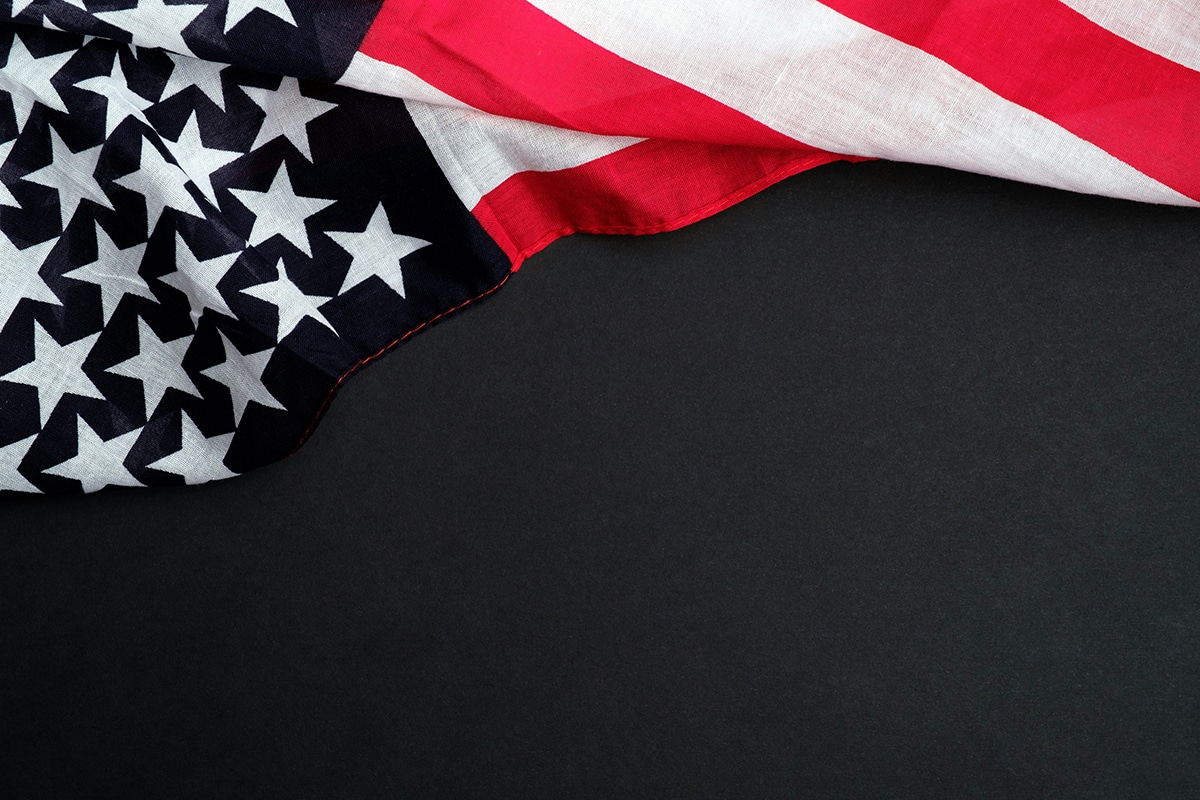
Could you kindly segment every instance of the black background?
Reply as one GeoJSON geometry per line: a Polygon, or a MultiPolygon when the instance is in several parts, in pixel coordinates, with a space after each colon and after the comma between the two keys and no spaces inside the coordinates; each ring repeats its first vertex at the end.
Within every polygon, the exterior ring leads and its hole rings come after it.
{"type": "Polygon", "coordinates": [[[7,798],[750,797],[1200,797],[1200,219],[1196,212],[1073,195],[931,168],[874,163],[820,167],[684,231],[645,238],[573,237],[534,257],[498,295],[424,333],[350,382],[309,444],[290,460],[223,484],[51,498],[0,497],[0,796],[7,798]]]}

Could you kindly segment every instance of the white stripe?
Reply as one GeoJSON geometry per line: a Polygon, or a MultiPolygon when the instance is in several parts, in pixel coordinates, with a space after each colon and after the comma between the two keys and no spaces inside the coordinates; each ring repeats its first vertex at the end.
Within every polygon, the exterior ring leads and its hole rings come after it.
{"type": "Polygon", "coordinates": [[[1141,47],[1194,70],[1200,70],[1200,9],[1194,0],[1062,0],[1063,3],[1101,27],[1141,47]]]}
{"type": "Polygon", "coordinates": [[[603,136],[566,130],[533,122],[505,118],[473,110],[406,100],[408,111],[455,191],[470,210],[483,196],[517,173],[527,171],[553,171],[572,168],[644,140],[634,138],[603,136]]]}
{"type": "Polygon", "coordinates": [[[354,55],[349,66],[336,83],[371,93],[421,101],[425,103],[455,106],[465,108],[469,106],[434,87],[406,69],[374,59],[359,52],[354,55]]]}
{"type": "Polygon", "coordinates": [[[1082,192],[1179,205],[1199,205],[1053,123],[1001,97],[936,58],[847,18],[813,0],[757,0],[747,3],[706,0],[528,0],[532,4],[580,34],[620,56],[699,91],[779,131],[811,145],[835,152],[939,165],[1082,192]]]}
{"type": "Polygon", "coordinates": [[[537,123],[500,117],[479,111],[434,87],[406,69],[357,53],[337,83],[373,93],[405,98],[409,113],[455,191],[468,208],[473,208],[483,196],[512,176],[523,171],[552,171],[574,167],[642,140],[633,138],[600,136],[561,129],[537,123]]]}

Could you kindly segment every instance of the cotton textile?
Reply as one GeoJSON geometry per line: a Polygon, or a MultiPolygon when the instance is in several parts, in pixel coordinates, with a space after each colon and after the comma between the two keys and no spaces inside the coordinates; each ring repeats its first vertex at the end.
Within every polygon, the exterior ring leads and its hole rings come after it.
{"type": "Polygon", "coordinates": [[[1191,207],[1199,201],[1200,18],[1183,3],[933,2],[660,0],[654,3],[564,0],[165,2],[161,0],[13,0],[0,43],[0,334],[0,488],[24,491],[94,491],[110,485],[166,485],[227,477],[283,457],[304,441],[345,378],[410,335],[499,287],[527,256],[570,231],[646,233],[671,229],[713,213],[788,175],[837,159],[884,158],[936,164],[1065,189],[1191,207]]]}

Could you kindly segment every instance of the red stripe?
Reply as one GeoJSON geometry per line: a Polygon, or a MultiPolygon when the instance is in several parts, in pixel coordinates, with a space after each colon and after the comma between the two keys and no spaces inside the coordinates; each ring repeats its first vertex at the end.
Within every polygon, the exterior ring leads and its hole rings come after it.
{"type": "Polygon", "coordinates": [[[796,141],[700,93],[624,59],[586,39],[522,0],[386,0],[360,48],[366,56],[405,68],[442,91],[480,110],[598,134],[691,140],[775,148],[795,147],[796,141]]]}
{"type": "Polygon", "coordinates": [[[484,196],[472,212],[518,268],[523,260],[556,239],[574,232],[621,234],[647,234],[676,229],[716,213],[792,174],[835,160],[865,160],[813,150],[749,148],[674,141],[647,140],[574,168],[559,171],[518,173],[484,196]]]}
{"type": "Polygon", "coordinates": [[[1150,176],[1193,199],[1200,199],[1200,173],[1196,158],[1200,140],[1200,73],[1143,49],[1102,28],[1057,0],[1023,0],[1019,3],[976,0],[910,0],[901,4],[872,0],[821,0],[825,5],[873,29],[932,54],[1002,96],[1058,124],[1150,176]]]}

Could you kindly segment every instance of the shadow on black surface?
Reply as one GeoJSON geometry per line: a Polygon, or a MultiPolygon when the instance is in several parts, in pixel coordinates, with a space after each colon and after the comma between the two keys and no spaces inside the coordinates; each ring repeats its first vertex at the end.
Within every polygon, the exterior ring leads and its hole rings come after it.
{"type": "Polygon", "coordinates": [[[190,489],[111,491],[87,498],[0,498],[0,795],[7,797],[573,797],[650,796],[725,797],[1195,797],[1200,790],[1200,556],[1199,269],[1197,212],[1083,197],[927,168],[875,163],[821,167],[688,230],[641,239],[574,237],[535,257],[497,297],[417,338],[351,382],[312,441],[292,460],[228,483],[190,489]]]}

